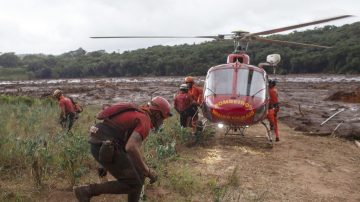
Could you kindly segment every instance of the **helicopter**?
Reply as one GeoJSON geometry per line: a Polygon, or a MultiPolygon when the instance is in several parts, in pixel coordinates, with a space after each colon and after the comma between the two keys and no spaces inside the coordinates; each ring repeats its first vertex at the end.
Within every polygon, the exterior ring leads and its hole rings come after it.
{"type": "Polygon", "coordinates": [[[276,67],[281,59],[280,54],[274,54],[268,55],[266,61],[257,65],[251,65],[249,56],[246,52],[250,43],[255,41],[285,45],[290,45],[317,48],[332,48],[330,47],[321,45],[271,39],[260,37],[272,34],[336,20],[353,16],[351,15],[344,15],[333,17],[285,27],[252,33],[245,31],[234,31],[230,34],[222,34],[211,36],[103,36],[89,37],[94,39],[109,38],[206,38],[218,40],[233,40],[234,44],[234,51],[227,56],[227,62],[210,68],[207,73],[203,91],[203,102],[201,106],[202,113],[205,118],[204,121],[199,121],[201,131],[207,126],[216,124],[221,128],[226,126],[225,136],[231,131],[239,131],[242,136],[249,126],[260,123],[265,127],[267,132],[266,137],[271,146],[273,142],[272,132],[266,121],[269,105],[268,80],[268,75],[264,68],[265,66],[269,66],[273,68],[273,73],[276,74],[276,67]],[[212,124],[207,124],[208,120],[212,124]]]}

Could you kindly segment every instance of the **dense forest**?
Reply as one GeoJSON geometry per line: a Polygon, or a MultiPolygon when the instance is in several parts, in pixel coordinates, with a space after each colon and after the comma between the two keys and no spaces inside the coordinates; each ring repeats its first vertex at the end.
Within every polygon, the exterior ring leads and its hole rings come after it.
{"type": "MultiPolygon", "coordinates": [[[[149,48],[123,52],[124,53],[108,53],[104,51],[87,52],[81,48],[59,55],[50,55],[36,54],[21,56],[11,53],[4,53],[0,55],[0,71],[3,76],[1,79],[7,79],[3,75],[20,74],[26,74],[26,78],[52,78],[97,77],[134,76],[143,76],[152,75],[156,76],[175,75],[205,75],[209,67],[226,62],[227,54],[233,50],[233,43],[230,39],[221,41],[214,41],[191,45],[186,44],[173,46],[154,46],[149,48]]],[[[251,64],[257,64],[263,62],[268,54],[279,53],[282,57],[282,61],[279,66],[279,72],[284,74],[289,73],[360,73],[360,22],[339,27],[333,26],[327,26],[301,32],[296,31],[286,35],[275,35],[269,36],[269,38],[283,40],[332,46],[333,48],[327,49],[309,48],[253,42],[249,46],[248,50],[251,60],[251,64]]]]}

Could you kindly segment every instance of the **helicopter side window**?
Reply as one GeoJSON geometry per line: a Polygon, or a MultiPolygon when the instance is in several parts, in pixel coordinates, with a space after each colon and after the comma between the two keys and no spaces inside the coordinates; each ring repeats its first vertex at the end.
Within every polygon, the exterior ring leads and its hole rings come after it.
{"type": "Polygon", "coordinates": [[[232,89],[233,73],[233,69],[218,69],[220,70],[215,70],[209,73],[209,74],[207,78],[207,82],[205,88],[205,96],[208,96],[214,94],[232,94],[232,89]]]}
{"type": "Polygon", "coordinates": [[[253,73],[250,90],[250,95],[255,97],[259,97],[260,98],[265,99],[266,93],[266,84],[265,79],[262,73],[255,71],[253,73]]]}

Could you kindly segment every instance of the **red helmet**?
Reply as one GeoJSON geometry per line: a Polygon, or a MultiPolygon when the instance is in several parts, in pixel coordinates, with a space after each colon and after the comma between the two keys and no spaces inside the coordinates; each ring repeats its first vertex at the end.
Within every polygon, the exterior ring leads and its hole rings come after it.
{"type": "Polygon", "coordinates": [[[185,83],[194,83],[194,81],[193,77],[189,76],[188,76],[186,77],[185,78],[185,83]]]}
{"type": "Polygon", "coordinates": [[[160,111],[163,118],[168,118],[166,117],[172,116],[171,111],[170,113],[171,107],[171,106],[169,102],[165,99],[163,97],[157,96],[153,98],[149,104],[150,109],[160,111]]]}

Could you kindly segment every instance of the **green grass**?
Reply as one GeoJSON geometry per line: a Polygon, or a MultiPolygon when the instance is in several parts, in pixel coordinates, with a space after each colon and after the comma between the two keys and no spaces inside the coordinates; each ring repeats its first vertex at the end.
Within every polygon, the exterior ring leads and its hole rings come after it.
{"type": "Polygon", "coordinates": [[[83,114],[80,119],[76,122],[72,135],[67,134],[57,123],[59,110],[56,103],[50,99],[37,99],[26,97],[18,97],[0,96],[0,117],[4,117],[0,123],[0,129],[1,133],[0,140],[0,160],[2,163],[0,166],[0,173],[6,176],[20,176],[20,173],[26,173],[30,176],[37,188],[41,188],[46,182],[55,176],[59,175],[64,175],[70,185],[74,185],[81,176],[87,170],[83,163],[91,159],[88,151],[89,147],[86,141],[88,124],[83,126],[87,119],[91,119],[93,113],[88,112],[83,114]]]}
{"type": "MultiPolygon", "coordinates": [[[[49,98],[41,99],[26,97],[0,96],[0,117],[4,117],[0,123],[0,191],[4,194],[0,194],[0,201],[19,201],[23,199],[36,197],[32,193],[41,193],[41,189],[60,183],[65,184],[68,188],[81,182],[88,182],[93,180],[88,179],[95,170],[96,164],[89,151],[89,144],[87,143],[88,129],[95,121],[95,116],[100,108],[96,106],[87,106],[76,122],[72,130],[72,134],[67,134],[60,126],[57,121],[59,111],[57,102],[49,98]],[[1,181],[14,182],[20,179],[26,179],[28,183],[33,185],[26,190],[6,188],[2,190],[1,181]]],[[[194,139],[190,128],[183,128],[179,126],[178,115],[165,120],[164,126],[158,131],[151,133],[144,143],[142,148],[147,163],[159,174],[159,180],[154,186],[168,190],[181,201],[190,200],[199,192],[212,193],[213,186],[209,186],[214,180],[205,178],[193,171],[184,158],[180,158],[179,148],[186,148],[186,144],[194,139]]]]}

